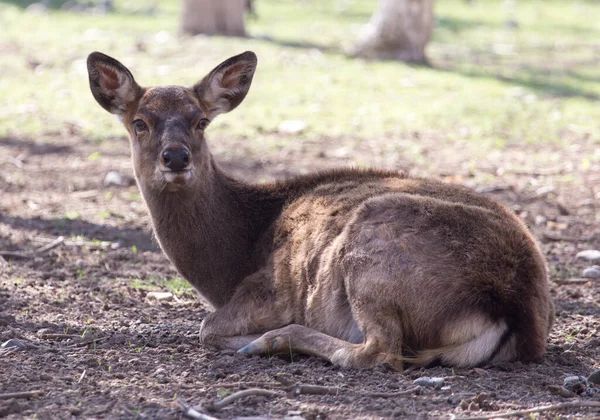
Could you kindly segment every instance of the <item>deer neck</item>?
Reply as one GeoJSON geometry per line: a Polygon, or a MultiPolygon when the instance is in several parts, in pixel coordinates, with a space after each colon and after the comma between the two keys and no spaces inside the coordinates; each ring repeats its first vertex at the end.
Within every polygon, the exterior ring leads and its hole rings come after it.
{"type": "Polygon", "coordinates": [[[261,232],[251,214],[245,207],[252,206],[248,198],[256,193],[252,186],[236,181],[220,170],[211,157],[202,173],[202,183],[193,190],[176,192],[160,191],[151,191],[140,181],[140,188],[149,209],[156,238],[164,252],[180,273],[186,279],[216,308],[225,304],[231,297],[236,287],[245,277],[257,268],[256,253],[253,246],[261,232]]]}

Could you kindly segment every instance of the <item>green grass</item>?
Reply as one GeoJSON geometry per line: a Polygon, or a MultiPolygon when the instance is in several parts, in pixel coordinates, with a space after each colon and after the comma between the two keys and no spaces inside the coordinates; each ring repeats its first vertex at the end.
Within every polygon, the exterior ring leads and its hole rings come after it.
{"type": "Polygon", "coordinates": [[[137,278],[129,281],[128,284],[132,287],[137,289],[153,291],[168,291],[176,295],[186,295],[189,297],[195,296],[193,287],[185,280],[179,277],[172,277],[164,278],[151,276],[144,280],[137,278]]]}
{"type": "Polygon", "coordinates": [[[277,136],[276,129],[281,120],[300,119],[309,125],[302,137],[313,142],[325,136],[341,136],[358,141],[367,137],[399,139],[418,131],[432,134],[445,141],[469,139],[485,148],[501,148],[510,144],[558,142],[573,138],[564,133],[582,134],[597,140],[600,130],[600,2],[589,1],[519,0],[517,10],[511,13],[501,0],[474,0],[471,5],[463,0],[436,1],[437,26],[428,50],[433,67],[419,67],[393,62],[366,62],[347,58],[343,52],[356,38],[362,24],[367,22],[376,2],[371,0],[257,0],[259,19],[248,21],[249,39],[214,37],[180,37],[176,34],[180,1],[158,1],[158,15],[148,16],[142,13],[152,2],[117,1],[117,13],[104,16],[71,13],[54,9],[43,15],[25,12],[25,1],[0,1],[0,136],[66,136],[75,131],[91,142],[125,134],[117,121],[95,104],[88,88],[85,60],[88,53],[97,49],[124,61],[142,85],[165,84],[191,85],[221,61],[248,48],[259,55],[259,67],[251,92],[242,106],[231,115],[222,116],[209,131],[211,137],[234,136],[251,139],[253,147],[301,147],[296,137],[277,136]],[[507,28],[506,21],[513,13],[519,25],[516,29],[507,28]]]}

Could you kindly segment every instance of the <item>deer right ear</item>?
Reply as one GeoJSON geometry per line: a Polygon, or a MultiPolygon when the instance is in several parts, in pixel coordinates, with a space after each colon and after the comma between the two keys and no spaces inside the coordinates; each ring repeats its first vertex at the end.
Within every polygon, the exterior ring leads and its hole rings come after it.
{"type": "Polygon", "coordinates": [[[118,61],[108,56],[98,52],[93,52],[88,56],[87,63],[89,78],[90,88],[94,97],[99,104],[110,113],[122,116],[127,112],[127,106],[138,98],[142,91],[141,87],[136,83],[130,71],[118,61]]]}

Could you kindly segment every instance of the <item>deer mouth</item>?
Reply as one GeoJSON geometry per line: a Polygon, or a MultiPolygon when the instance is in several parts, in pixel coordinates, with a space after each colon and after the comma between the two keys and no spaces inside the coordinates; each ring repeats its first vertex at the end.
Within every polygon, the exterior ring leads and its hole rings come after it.
{"type": "Polygon", "coordinates": [[[190,168],[185,170],[177,171],[162,171],[164,180],[169,183],[178,185],[182,185],[188,182],[192,176],[192,172],[190,168]]]}

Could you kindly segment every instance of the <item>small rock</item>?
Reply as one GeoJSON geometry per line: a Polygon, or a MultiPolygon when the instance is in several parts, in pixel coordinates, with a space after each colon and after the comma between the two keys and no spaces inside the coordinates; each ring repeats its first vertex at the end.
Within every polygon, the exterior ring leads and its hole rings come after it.
{"type": "Polygon", "coordinates": [[[42,328],[37,331],[36,334],[39,337],[41,337],[46,334],[50,334],[52,333],[52,329],[50,328],[42,328]]]}
{"type": "Polygon", "coordinates": [[[172,293],[168,292],[148,292],[146,296],[147,299],[155,299],[158,301],[162,301],[164,302],[173,300],[174,297],[172,293]]]}
{"type": "Polygon", "coordinates": [[[153,375],[156,376],[165,376],[167,373],[166,369],[159,367],[154,373],[153,375]]]}
{"type": "Polygon", "coordinates": [[[582,376],[578,376],[572,375],[574,376],[569,376],[564,379],[563,384],[565,386],[567,386],[571,384],[581,382],[585,382],[586,380],[586,378],[582,376]]]}
{"type": "Polygon", "coordinates": [[[123,177],[119,172],[115,171],[109,171],[106,175],[104,179],[103,184],[106,186],[126,186],[126,183],[123,177]]]}
{"type": "Polygon", "coordinates": [[[78,259],[75,264],[76,268],[79,269],[83,269],[85,267],[85,263],[82,259],[78,259]]]}
{"type": "Polygon", "coordinates": [[[110,249],[118,249],[123,245],[119,242],[115,242],[111,243],[110,247],[112,248],[110,249]]]}
{"type": "Polygon", "coordinates": [[[444,386],[445,382],[444,378],[432,377],[422,377],[413,381],[414,384],[422,386],[434,387],[435,388],[440,388],[444,386]]]}
{"type": "Polygon", "coordinates": [[[598,266],[593,266],[585,269],[582,274],[582,277],[587,278],[600,278],[600,267],[598,266]]]}
{"type": "Polygon", "coordinates": [[[549,384],[548,389],[552,394],[558,395],[565,398],[571,398],[576,396],[577,395],[563,386],[557,385],[550,385],[549,384]]]}
{"type": "Polygon", "coordinates": [[[588,386],[587,379],[581,376],[569,376],[564,379],[563,384],[567,390],[576,394],[582,394],[587,391],[588,386]]]}
{"type": "Polygon", "coordinates": [[[451,386],[443,386],[439,389],[442,391],[449,391],[451,390],[451,386]]]}
{"type": "Polygon", "coordinates": [[[576,258],[581,259],[583,259],[589,261],[600,261],[600,251],[598,250],[585,250],[576,254],[576,258]]]}
{"type": "Polygon", "coordinates": [[[67,409],[72,415],[77,416],[82,413],[82,409],[76,406],[70,405],[72,406],[68,406],[67,409]]]}
{"type": "Polygon", "coordinates": [[[587,379],[588,382],[598,385],[600,385],[600,370],[596,370],[589,375],[587,379]]]}
{"type": "Polygon", "coordinates": [[[19,340],[15,339],[11,339],[7,341],[0,345],[0,348],[7,349],[13,349],[17,351],[21,351],[26,349],[27,348],[25,344],[19,340]]]}
{"type": "Polygon", "coordinates": [[[50,381],[54,378],[52,377],[53,376],[44,373],[40,374],[39,379],[43,381],[50,381]]]}
{"type": "Polygon", "coordinates": [[[280,123],[277,128],[278,133],[284,134],[296,135],[302,133],[306,129],[307,125],[304,121],[298,120],[287,120],[280,123]]]}

